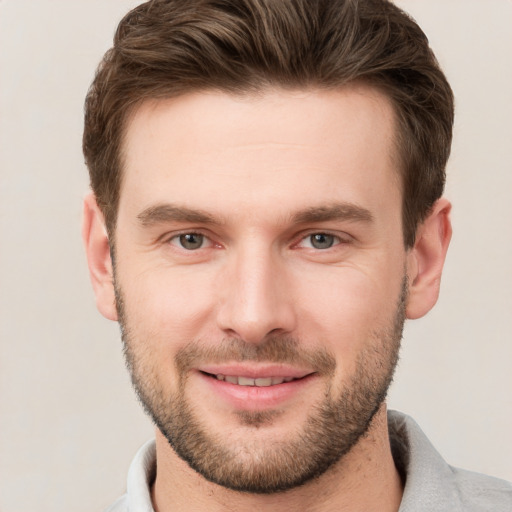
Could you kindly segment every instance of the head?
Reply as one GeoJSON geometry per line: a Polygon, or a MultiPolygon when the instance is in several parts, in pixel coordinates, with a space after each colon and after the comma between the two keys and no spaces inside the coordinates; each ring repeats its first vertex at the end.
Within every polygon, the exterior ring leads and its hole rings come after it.
{"type": "Polygon", "coordinates": [[[338,465],[368,433],[380,411],[397,362],[404,318],[423,316],[435,304],[443,261],[450,236],[447,203],[440,199],[450,144],[453,111],[451,91],[418,25],[394,6],[384,1],[186,1],[153,1],[136,8],[123,19],[116,34],[114,47],[106,54],[87,97],[84,148],[94,194],[86,204],[84,235],[100,312],[121,324],[127,363],[141,401],[176,454],[207,479],[233,489],[251,492],[275,492],[297,487],[338,465]]]}
{"type": "Polygon", "coordinates": [[[453,116],[453,95],[422,30],[408,15],[387,0],[307,0],[275,2],[271,0],[235,0],[223,2],[189,1],[149,1],[132,10],[120,23],[114,39],[114,46],[104,56],[86,100],[83,146],[93,191],[104,216],[109,233],[114,233],[123,175],[123,139],[128,119],[140,104],[149,99],[170,98],[196,91],[215,90],[235,94],[257,93],[272,86],[290,90],[317,88],[331,90],[356,82],[364,82],[382,91],[392,102],[397,122],[395,141],[402,188],[402,211],[404,242],[407,248],[414,244],[416,229],[444,190],[445,168],[451,147],[453,116]]]}

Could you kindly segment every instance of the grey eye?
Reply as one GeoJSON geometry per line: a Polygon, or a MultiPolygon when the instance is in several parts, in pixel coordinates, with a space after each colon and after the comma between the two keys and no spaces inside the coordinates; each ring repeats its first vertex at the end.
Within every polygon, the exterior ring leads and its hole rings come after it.
{"type": "Polygon", "coordinates": [[[194,233],[188,233],[179,236],[179,242],[181,246],[185,249],[189,250],[193,250],[198,249],[202,247],[204,242],[204,237],[202,234],[194,233]]]}
{"type": "Polygon", "coordinates": [[[330,248],[334,245],[335,241],[335,236],[323,233],[317,233],[309,236],[310,240],[311,246],[317,249],[326,249],[330,248]]]}

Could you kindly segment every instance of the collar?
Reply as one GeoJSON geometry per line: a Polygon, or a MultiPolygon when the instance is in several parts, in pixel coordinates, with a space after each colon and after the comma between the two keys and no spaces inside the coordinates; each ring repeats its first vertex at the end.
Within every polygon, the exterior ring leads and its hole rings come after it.
{"type": "MultiPolygon", "coordinates": [[[[404,492],[399,512],[425,512],[429,511],[444,512],[464,512],[459,495],[455,471],[445,462],[413,419],[406,415],[395,411],[388,411],[388,422],[393,455],[395,463],[405,482],[404,492]]],[[[155,441],[151,440],[144,444],[137,453],[129,469],[127,485],[127,493],[123,498],[130,511],[145,512],[154,512],[151,502],[150,490],[156,475],[156,452],[155,441]]]]}

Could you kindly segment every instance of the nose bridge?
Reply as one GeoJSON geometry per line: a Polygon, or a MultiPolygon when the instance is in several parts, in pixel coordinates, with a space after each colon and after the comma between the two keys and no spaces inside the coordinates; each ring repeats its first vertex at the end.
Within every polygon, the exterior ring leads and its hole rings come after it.
{"type": "Polygon", "coordinates": [[[230,335],[234,335],[248,342],[257,343],[265,339],[267,335],[274,331],[289,332],[294,329],[294,317],[292,303],[292,298],[284,283],[286,279],[285,266],[279,254],[270,246],[265,245],[262,241],[253,238],[240,245],[230,256],[226,276],[227,281],[219,313],[219,326],[230,335]]]}

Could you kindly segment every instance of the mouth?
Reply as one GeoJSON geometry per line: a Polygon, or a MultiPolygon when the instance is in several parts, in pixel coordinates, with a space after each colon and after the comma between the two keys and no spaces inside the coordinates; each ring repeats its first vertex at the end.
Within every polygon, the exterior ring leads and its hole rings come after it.
{"type": "Polygon", "coordinates": [[[268,363],[259,364],[243,363],[227,363],[225,364],[208,364],[196,369],[196,375],[201,378],[196,382],[203,382],[209,391],[208,398],[209,406],[220,403],[228,404],[229,409],[241,411],[261,411],[284,407],[286,403],[291,404],[298,400],[304,390],[309,389],[318,380],[319,374],[311,368],[299,368],[292,365],[268,363]]]}
{"type": "Polygon", "coordinates": [[[269,387],[291,382],[295,380],[299,380],[305,377],[280,376],[264,377],[256,377],[256,378],[244,376],[217,374],[212,374],[202,371],[203,374],[209,377],[217,380],[240,386],[263,387],[269,387]]]}

